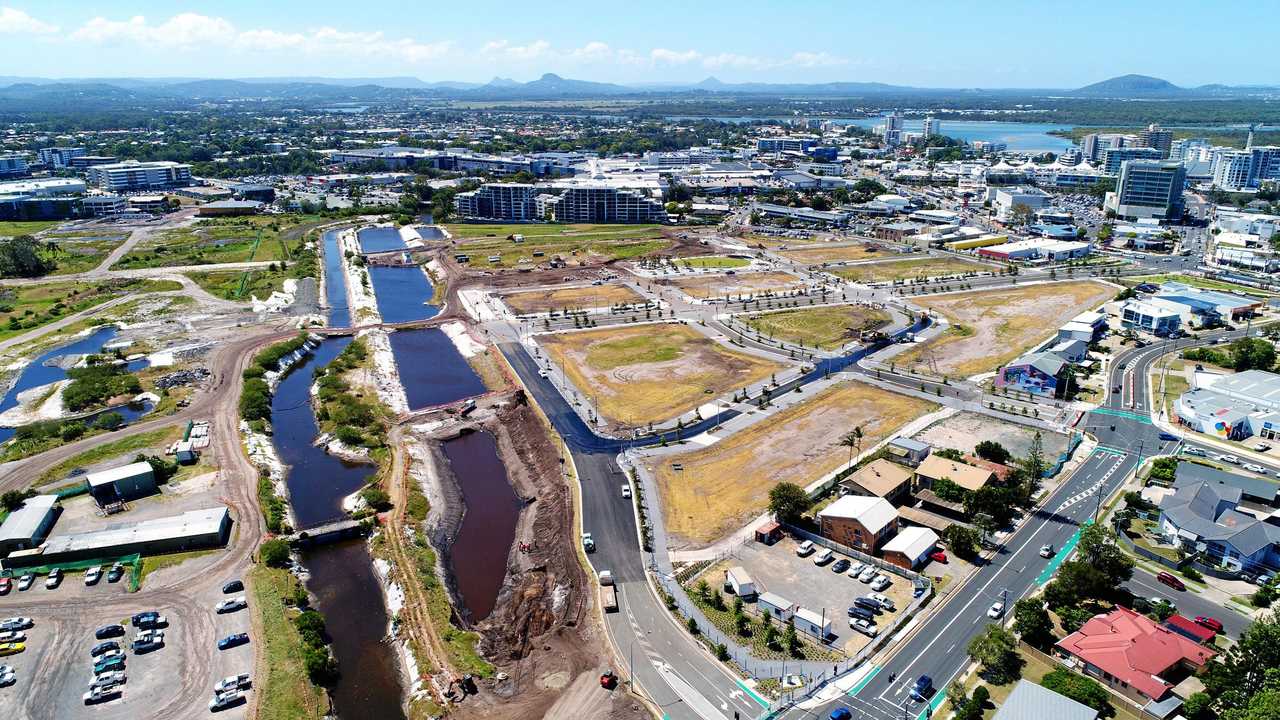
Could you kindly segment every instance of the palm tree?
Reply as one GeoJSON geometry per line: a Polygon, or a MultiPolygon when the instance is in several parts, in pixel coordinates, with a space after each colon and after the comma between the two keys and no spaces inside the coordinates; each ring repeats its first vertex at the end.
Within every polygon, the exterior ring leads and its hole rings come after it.
{"type": "Polygon", "coordinates": [[[855,448],[860,449],[863,436],[862,430],[860,426],[855,426],[854,430],[846,434],[840,439],[839,444],[849,448],[848,464],[852,464],[852,458],[855,448]]]}

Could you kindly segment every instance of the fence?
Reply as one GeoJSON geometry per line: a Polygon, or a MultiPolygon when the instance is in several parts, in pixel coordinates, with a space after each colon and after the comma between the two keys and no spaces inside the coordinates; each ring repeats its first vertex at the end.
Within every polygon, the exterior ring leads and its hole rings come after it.
{"type": "Polygon", "coordinates": [[[11,567],[6,565],[0,572],[0,577],[12,577],[25,574],[40,575],[48,575],[52,570],[56,569],[66,572],[83,571],[95,566],[108,567],[116,563],[129,568],[127,585],[129,592],[136,592],[140,584],[142,563],[140,553],[126,556],[99,558],[25,567],[11,567]]]}
{"type": "Polygon", "coordinates": [[[1138,545],[1122,531],[1116,536],[1123,545],[1129,550],[1142,557],[1156,562],[1166,567],[1177,570],[1181,567],[1180,563],[1141,546],[1138,545]]]}
{"type": "Polygon", "coordinates": [[[1072,433],[1069,440],[1067,448],[1060,455],[1055,463],[1045,470],[1041,475],[1045,478],[1052,477],[1061,471],[1083,439],[1083,435],[1072,433]]]}

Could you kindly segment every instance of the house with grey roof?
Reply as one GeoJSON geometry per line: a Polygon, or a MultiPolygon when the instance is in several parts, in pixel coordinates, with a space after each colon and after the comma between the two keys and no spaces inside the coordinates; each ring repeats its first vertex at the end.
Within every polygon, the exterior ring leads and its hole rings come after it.
{"type": "Polygon", "coordinates": [[[1240,490],[1244,501],[1275,507],[1280,496],[1280,483],[1266,478],[1233,473],[1198,463],[1183,461],[1178,464],[1173,485],[1176,488],[1201,482],[1235,488],[1240,490]]]}
{"type": "Polygon", "coordinates": [[[993,716],[993,720],[1044,720],[1049,717],[1055,720],[1096,720],[1099,714],[1092,708],[1026,679],[1021,679],[993,716]]]}
{"type": "Polygon", "coordinates": [[[1159,531],[1166,541],[1182,548],[1189,554],[1201,554],[1205,562],[1222,566],[1232,570],[1256,572],[1280,568],[1280,518],[1273,514],[1264,520],[1238,509],[1243,493],[1239,487],[1205,482],[1185,483],[1160,501],[1159,531]]]}
{"type": "Polygon", "coordinates": [[[1070,363],[1061,356],[1052,352],[1045,351],[1029,353],[1009,363],[996,373],[994,383],[996,387],[1016,390],[1044,397],[1060,397],[1065,386],[1065,370],[1070,363]]]}

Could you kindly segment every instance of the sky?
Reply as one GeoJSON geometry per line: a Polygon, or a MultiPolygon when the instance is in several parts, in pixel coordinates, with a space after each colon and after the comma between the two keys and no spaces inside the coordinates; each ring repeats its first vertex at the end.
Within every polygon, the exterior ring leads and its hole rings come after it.
{"type": "Polygon", "coordinates": [[[622,83],[696,82],[712,75],[725,82],[799,82],[872,81],[923,87],[993,87],[1073,88],[1127,73],[1153,75],[1180,85],[1277,83],[1280,79],[1280,57],[1271,44],[1274,33],[1247,31],[1280,23],[1280,2],[1121,0],[1056,3],[1033,0],[867,2],[812,0],[802,3],[776,0],[584,2],[491,0],[487,2],[368,0],[215,0],[196,3],[177,0],[0,0],[0,76],[79,77],[417,77],[427,81],[487,82],[495,76],[527,81],[549,72],[571,78],[622,83]]]}

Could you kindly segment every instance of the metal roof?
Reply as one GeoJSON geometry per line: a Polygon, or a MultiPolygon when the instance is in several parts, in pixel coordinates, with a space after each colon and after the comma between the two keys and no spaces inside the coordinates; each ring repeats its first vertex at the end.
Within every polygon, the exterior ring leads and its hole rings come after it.
{"type": "Polygon", "coordinates": [[[148,462],[143,461],[88,474],[85,477],[90,487],[94,488],[113,483],[120,480],[145,475],[153,475],[153,469],[148,462]]]}
{"type": "Polygon", "coordinates": [[[935,547],[939,538],[938,534],[930,529],[922,527],[908,527],[899,531],[896,536],[883,546],[881,553],[898,552],[912,560],[918,559],[935,547]]]}
{"type": "Polygon", "coordinates": [[[43,553],[49,555],[80,551],[97,551],[140,543],[204,536],[219,533],[229,514],[226,507],[186,511],[179,515],[131,523],[114,524],[102,530],[50,538],[43,546],[43,553]]]}
{"type": "Polygon", "coordinates": [[[41,526],[56,504],[58,499],[56,495],[39,495],[27,499],[21,508],[12,512],[0,526],[0,542],[12,540],[31,540],[38,532],[41,526]]]}
{"type": "Polygon", "coordinates": [[[1223,485],[1240,490],[1245,495],[1260,498],[1269,503],[1273,502],[1280,491],[1280,484],[1267,479],[1228,472],[1196,463],[1183,461],[1178,463],[1174,483],[1175,488],[1202,482],[1212,485],[1223,485]]]}
{"type": "Polygon", "coordinates": [[[1098,713],[1090,707],[1057,693],[1029,680],[1023,679],[1018,682],[1013,690],[993,716],[993,720],[1043,720],[1048,717],[1057,720],[1096,720],[1098,713]]]}

